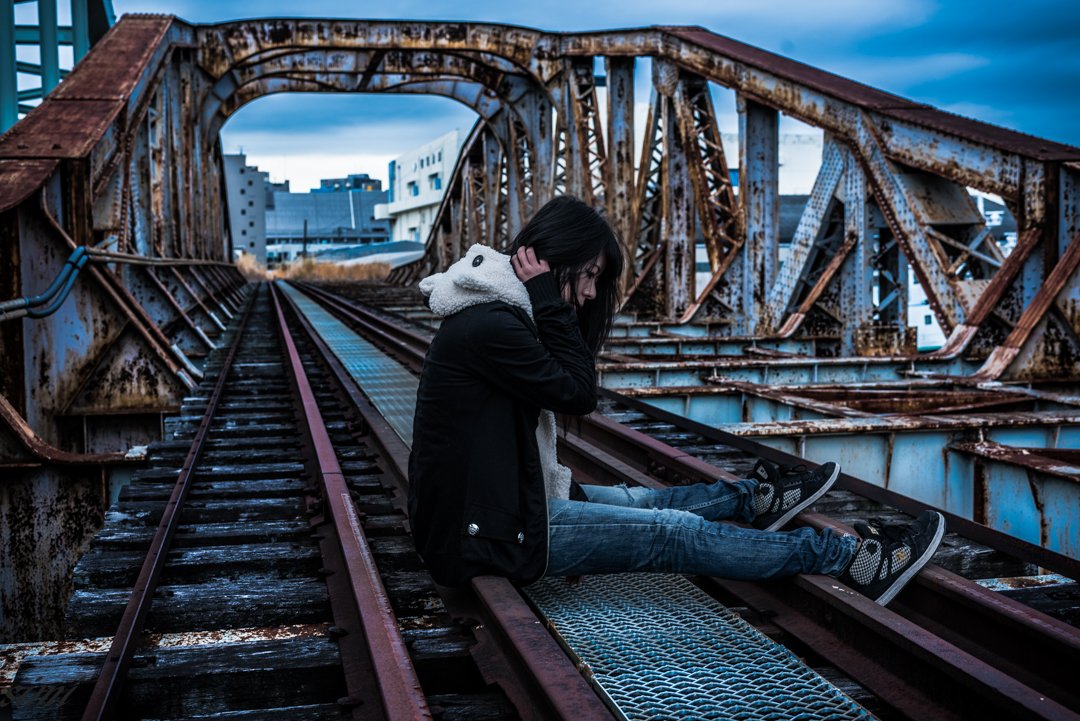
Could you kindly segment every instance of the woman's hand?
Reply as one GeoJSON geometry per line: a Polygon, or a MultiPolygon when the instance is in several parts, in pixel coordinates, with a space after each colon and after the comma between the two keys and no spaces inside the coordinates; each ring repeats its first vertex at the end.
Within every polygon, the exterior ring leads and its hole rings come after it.
{"type": "Polygon", "coordinates": [[[511,256],[511,264],[519,280],[524,282],[543,273],[550,271],[550,267],[546,260],[537,260],[534,250],[530,247],[521,247],[515,254],[511,256]]]}

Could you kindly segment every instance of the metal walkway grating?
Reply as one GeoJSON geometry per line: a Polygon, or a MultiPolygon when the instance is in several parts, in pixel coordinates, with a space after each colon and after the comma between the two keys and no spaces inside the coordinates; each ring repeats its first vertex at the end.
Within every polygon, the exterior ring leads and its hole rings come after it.
{"type": "MultiPolygon", "coordinates": [[[[680,575],[635,573],[587,577],[581,585],[571,586],[562,578],[546,578],[524,589],[557,636],[616,713],[628,720],[725,719],[787,721],[870,719],[875,718],[780,645],[768,638],[680,575]]],[[[417,380],[409,371],[351,330],[294,287],[279,282],[279,287],[292,299],[404,442],[411,447],[417,380]]]]}
{"type": "Polygon", "coordinates": [[[408,370],[350,329],[301,292],[287,283],[278,281],[278,288],[290,298],[309,321],[371,401],[406,445],[411,447],[413,419],[418,381],[408,370]]]}
{"type": "Polygon", "coordinates": [[[587,577],[576,587],[559,578],[546,578],[524,589],[562,641],[586,668],[586,672],[614,709],[626,719],[730,719],[751,720],[874,719],[872,715],[803,663],[795,655],[766,636],[683,577],[678,575],[632,573],[587,577]]]}

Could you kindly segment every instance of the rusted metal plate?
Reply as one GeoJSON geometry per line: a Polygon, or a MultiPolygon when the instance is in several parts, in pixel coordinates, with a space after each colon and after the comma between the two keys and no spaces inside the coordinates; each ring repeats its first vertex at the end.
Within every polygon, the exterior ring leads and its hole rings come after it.
{"type": "Polygon", "coordinates": [[[835,97],[866,108],[915,108],[925,106],[903,98],[776,54],[700,28],[687,28],[669,27],[664,29],[670,34],[739,62],[767,71],[780,77],[827,93],[835,97]]]}
{"type": "Polygon", "coordinates": [[[7,211],[25,200],[42,186],[59,165],[57,159],[24,159],[0,158],[0,213],[7,211]]]}
{"type": "Polygon", "coordinates": [[[1072,450],[1015,447],[987,441],[972,443],[954,443],[949,446],[953,449],[974,455],[1032,469],[1048,475],[1056,476],[1080,484],[1080,451],[1072,450]]]}
{"type": "Polygon", "coordinates": [[[887,114],[898,119],[944,132],[957,137],[1004,150],[1040,161],[1080,161],[1080,149],[1075,147],[1022,133],[932,108],[924,107],[890,108],[887,114]]]}
{"type": "Polygon", "coordinates": [[[124,107],[123,99],[93,100],[64,100],[50,97],[0,139],[0,158],[82,158],[88,156],[100,139],[117,119],[124,107]]]}
{"type": "Polygon", "coordinates": [[[165,15],[127,15],[101,39],[49,97],[62,100],[109,99],[126,99],[141,80],[150,60],[159,50],[159,45],[173,24],[177,22],[176,17],[165,15]]]}
{"type": "Polygon", "coordinates": [[[1080,149],[1013,131],[935,109],[799,62],[702,29],[668,28],[670,34],[742,63],[764,70],[785,80],[797,83],[866,109],[871,109],[896,118],[946,132],[952,135],[1041,160],[1080,160],[1080,149]]]}

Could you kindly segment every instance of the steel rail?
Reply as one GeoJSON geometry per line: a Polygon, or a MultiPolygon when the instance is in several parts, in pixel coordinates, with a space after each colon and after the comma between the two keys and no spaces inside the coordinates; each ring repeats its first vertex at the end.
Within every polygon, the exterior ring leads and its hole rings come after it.
{"type": "Polygon", "coordinates": [[[106,721],[112,718],[119,702],[121,692],[152,603],[153,596],[165,564],[184,504],[190,491],[192,479],[203,452],[210,427],[251,313],[252,304],[248,304],[240,321],[188,453],[185,459],[146,556],[117,630],[82,717],[83,721],[106,721]]]}
{"type": "MultiPolygon", "coordinates": [[[[511,667],[510,682],[516,684],[507,694],[547,707],[518,710],[538,714],[540,718],[558,718],[572,721],[611,720],[612,714],[521,595],[505,578],[481,577],[473,581],[471,586],[481,605],[501,657],[497,662],[511,667]]],[[[407,495],[408,459],[410,450],[369,401],[333,353],[302,315],[297,313],[299,320],[364,422],[373,443],[387,462],[387,469],[394,478],[402,498],[407,495]]],[[[303,285],[304,291],[333,302],[337,297],[308,285],[303,285]]],[[[415,360],[415,347],[411,348],[408,341],[395,346],[415,360]]],[[[348,314],[348,307],[335,304],[335,310],[348,314]]],[[[385,334],[394,327],[388,324],[379,335],[385,341],[385,334]]],[[[423,337],[415,334],[408,334],[412,342],[423,337]]],[[[363,324],[362,316],[351,314],[348,319],[356,318],[363,324]]],[[[376,317],[372,322],[376,326],[381,325],[376,317]]],[[[406,364],[418,372],[418,366],[406,364]]]]}
{"type": "MultiPolygon", "coordinates": [[[[1069,674],[1072,664],[1060,664],[1061,659],[1080,658],[1080,631],[938,567],[929,565],[894,607],[920,622],[904,621],[911,629],[905,638],[923,637],[926,659],[965,657],[965,664],[978,677],[994,678],[991,687],[1008,689],[1017,696],[1011,703],[1018,708],[1047,709],[1054,704],[1043,704],[1038,689],[1051,694],[1075,708],[1080,707],[1069,674]],[[995,633],[986,634],[987,625],[995,627],[995,633]],[[935,633],[928,633],[922,625],[933,627],[935,633]],[[1008,677],[996,669],[1007,668],[1008,677]],[[935,648],[945,648],[941,655],[935,648]]],[[[585,440],[599,441],[610,457],[637,459],[635,466],[655,472],[658,464],[674,474],[673,480],[710,480],[730,475],[707,463],[595,413],[582,419],[577,430],[585,440]]],[[[382,336],[389,334],[394,337],[385,344],[413,356],[409,365],[417,369],[424,337],[410,331],[403,331],[371,312],[319,290],[315,294],[332,304],[342,317],[382,336]]],[[[790,463],[799,459],[774,449],[744,447],[753,444],[741,439],[740,449],[782,463],[790,463]]],[[[800,521],[819,528],[838,525],[818,514],[803,513],[800,521]]],[[[995,540],[1012,539],[962,518],[959,526],[976,526],[995,540]]],[[[926,506],[911,501],[891,504],[914,514],[926,506]]],[[[685,420],[666,412],[662,420],[685,428],[685,420]]],[[[655,409],[635,402],[635,409],[656,416],[655,409]]],[[[1044,560],[1049,552],[1033,545],[1030,550],[1044,560]]],[[[608,390],[604,393],[615,401],[630,400],[608,390]]],[[[844,611],[850,600],[842,597],[836,608],[844,611]]],[[[897,615],[879,608],[868,613],[897,615]]],[[[854,484],[876,488],[861,480],[854,484]]],[[[904,705],[898,696],[892,700],[904,705]]],[[[564,433],[564,444],[570,440],[564,433]]]]}
{"type": "Polygon", "coordinates": [[[431,713],[364,532],[312,388],[309,382],[282,308],[277,290],[273,288],[272,293],[279,329],[292,375],[291,379],[298,393],[312,443],[325,505],[336,529],[353,597],[368,644],[386,718],[398,721],[433,718],[431,713]]]}

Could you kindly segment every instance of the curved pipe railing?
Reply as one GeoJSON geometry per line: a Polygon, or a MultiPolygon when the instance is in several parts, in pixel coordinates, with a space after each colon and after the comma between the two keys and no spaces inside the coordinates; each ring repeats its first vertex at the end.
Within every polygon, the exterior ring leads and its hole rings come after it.
{"type": "Polygon", "coordinates": [[[39,319],[53,314],[61,307],[69,295],[81,270],[88,262],[105,263],[118,263],[149,266],[230,265],[222,262],[188,259],[156,258],[106,251],[85,246],[79,246],[73,251],[57,276],[45,291],[38,295],[19,298],[0,302],[0,323],[23,317],[39,319]]]}
{"type": "Polygon", "coordinates": [[[43,293],[35,296],[25,296],[21,298],[0,302],[0,322],[26,316],[38,318],[50,315],[58,309],[69,293],[80,270],[89,259],[88,248],[81,246],[73,251],[57,276],[43,293]],[[41,306],[48,304],[45,310],[36,310],[41,306]]]}

